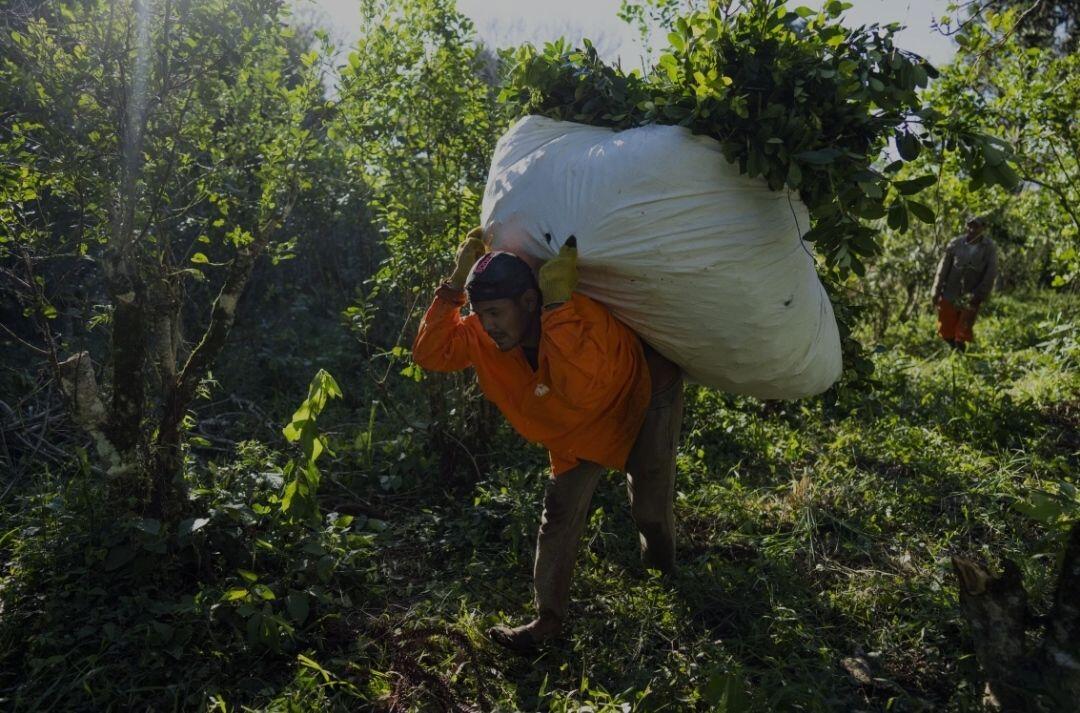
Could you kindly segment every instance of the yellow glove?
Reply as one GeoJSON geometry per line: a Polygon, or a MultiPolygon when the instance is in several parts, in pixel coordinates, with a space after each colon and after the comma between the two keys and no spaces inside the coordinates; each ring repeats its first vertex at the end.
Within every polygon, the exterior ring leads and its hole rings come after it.
{"type": "Polygon", "coordinates": [[[469,232],[465,239],[458,248],[456,255],[456,264],[453,272],[447,280],[450,286],[459,290],[463,289],[470,270],[477,260],[487,252],[487,248],[482,239],[483,229],[479,226],[469,232]]]}
{"type": "Polygon", "coordinates": [[[571,294],[578,282],[577,263],[577,241],[575,236],[570,236],[560,250],[558,256],[550,260],[540,268],[538,279],[545,308],[556,306],[570,299],[571,294]]]}

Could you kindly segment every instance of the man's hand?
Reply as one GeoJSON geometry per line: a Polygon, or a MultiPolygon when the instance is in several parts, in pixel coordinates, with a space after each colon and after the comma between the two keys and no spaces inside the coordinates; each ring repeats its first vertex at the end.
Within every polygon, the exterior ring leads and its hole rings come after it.
{"type": "Polygon", "coordinates": [[[487,252],[487,248],[482,239],[483,229],[479,226],[469,232],[465,239],[458,248],[456,255],[456,264],[453,272],[447,280],[448,284],[455,289],[460,290],[464,288],[465,282],[473,265],[487,252]]]}
{"type": "Polygon", "coordinates": [[[558,256],[550,260],[540,268],[538,279],[545,308],[552,307],[567,301],[578,282],[577,265],[577,241],[575,236],[570,236],[560,250],[558,256]]]}

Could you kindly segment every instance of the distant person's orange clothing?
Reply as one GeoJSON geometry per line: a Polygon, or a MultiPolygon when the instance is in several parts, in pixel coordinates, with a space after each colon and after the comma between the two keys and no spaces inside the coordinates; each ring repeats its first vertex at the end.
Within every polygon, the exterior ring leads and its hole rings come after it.
{"type": "Polygon", "coordinates": [[[976,310],[971,308],[959,308],[943,296],[938,303],[938,333],[944,340],[970,343],[973,339],[973,327],[976,315],[976,310]]]}
{"type": "Polygon", "coordinates": [[[466,302],[465,293],[445,287],[439,289],[421,324],[413,346],[413,359],[420,367],[433,371],[455,371],[474,366],[483,394],[497,406],[514,428],[529,441],[541,443],[549,450],[553,474],[558,475],[576,466],[579,459],[593,462],[614,470],[623,470],[643,422],[651,395],[651,382],[640,340],[630,329],[616,320],[604,306],[579,293],[557,308],[543,311],[537,370],[533,371],[520,347],[503,353],[485,332],[476,314],[463,318],[459,310],[466,302]]]}

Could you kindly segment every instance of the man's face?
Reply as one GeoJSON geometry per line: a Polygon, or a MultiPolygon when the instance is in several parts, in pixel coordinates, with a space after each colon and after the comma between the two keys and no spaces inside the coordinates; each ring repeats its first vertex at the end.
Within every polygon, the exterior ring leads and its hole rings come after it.
{"type": "Polygon", "coordinates": [[[473,312],[478,316],[485,331],[502,352],[508,351],[518,346],[528,337],[536,318],[537,296],[535,290],[530,289],[516,298],[509,298],[472,302],[473,312]]]}
{"type": "Polygon", "coordinates": [[[982,237],[986,230],[985,224],[977,221],[972,221],[967,224],[967,237],[969,241],[974,242],[982,237]]]}

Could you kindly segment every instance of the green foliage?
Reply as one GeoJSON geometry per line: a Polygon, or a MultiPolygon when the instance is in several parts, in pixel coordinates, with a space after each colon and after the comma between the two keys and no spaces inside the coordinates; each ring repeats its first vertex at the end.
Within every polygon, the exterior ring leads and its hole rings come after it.
{"type": "Polygon", "coordinates": [[[147,9],[146,44],[138,47],[130,36],[137,13],[111,12],[107,4],[92,3],[63,6],[63,18],[53,24],[41,17],[2,39],[5,52],[0,85],[5,105],[15,110],[4,115],[5,127],[25,151],[27,181],[34,175],[42,190],[24,190],[18,221],[4,221],[5,238],[63,240],[52,249],[72,249],[85,253],[110,240],[110,211],[120,202],[132,201],[133,229],[146,239],[138,247],[179,272],[209,260],[190,259],[199,243],[223,257],[251,240],[253,233],[292,203],[296,192],[310,185],[302,160],[313,148],[311,133],[303,124],[321,90],[318,68],[290,63],[288,41],[295,31],[277,22],[276,7],[261,0],[246,2],[201,2],[180,16],[166,15],[158,5],[147,9]],[[142,155],[133,157],[125,143],[130,122],[142,122],[137,135],[142,155]],[[130,181],[130,195],[115,195],[124,180],[130,181]],[[141,76],[141,85],[123,83],[135,75],[141,76]],[[46,233],[54,224],[65,232],[46,233]]]}
{"type": "Polygon", "coordinates": [[[911,319],[930,307],[929,292],[936,266],[948,241],[962,233],[966,220],[976,214],[990,218],[989,234],[999,247],[999,290],[1045,286],[1072,290],[1080,267],[1080,234],[1075,187],[1080,178],[1076,156],[1080,145],[1073,116],[1080,88],[1075,56],[1057,56],[1045,49],[1022,47],[1015,32],[1016,13],[988,14],[985,22],[973,22],[965,30],[955,62],[942,69],[941,76],[922,96],[929,106],[940,112],[969,116],[982,130],[997,132],[1015,147],[1014,164],[1023,184],[1009,191],[1000,186],[973,188],[984,181],[981,168],[969,166],[956,148],[944,143],[902,167],[896,174],[899,183],[932,173],[939,179],[922,194],[938,215],[934,224],[914,223],[904,232],[891,219],[881,235],[881,251],[858,289],[857,301],[864,307],[876,335],[882,335],[892,321],[911,319]]]}
{"type": "MultiPolygon", "coordinates": [[[[374,220],[381,234],[379,269],[343,315],[369,357],[380,399],[398,422],[394,438],[403,438],[402,429],[425,431],[443,474],[477,471],[475,454],[493,427],[493,410],[474,406],[478,394],[470,374],[428,378],[411,362],[408,339],[439,282],[449,273],[457,244],[479,220],[480,204],[494,143],[505,124],[494,95],[498,58],[476,45],[471,22],[447,0],[408,1],[382,0],[362,5],[363,35],[341,70],[335,119],[328,128],[328,136],[344,143],[350,167],[368,187],[374,220]],[[428,404],[430,413],[415,417],[402,414],[396,404],[428,404]]],[[[390,473],[385,483],[400,484],[399,473],[390,473]]]]}
{"type": "Polygon", "coordinates": [[[1035,489],[1013,505],[1015,509],[1048,527],[1056,534],[1058,542],[1063,542],[1070,526],[1080,518],[1080,493],[1072,483],[1062,481],[1052,485],[1049,489],[1035,489]]]}
{"type": "MultiPolygon", "coordinates": [[[[189,329],[205,323],[212,295],[267,220],[282,222],[266,247],[277,265],[252,273],[259,299],[246,298],[247,337],[213,373],[222,384],[182,414],[193,435],[184,448],[182,510],[175,519],[131,515],[26,359],[0,340],[0,563],[0,706],[14,710],[333,710],[475,708],[482,710],[975,710],[982,688],[956,620],[956,591],[946,560],[957,551],[1019,560],[1037,611],[1050,595],[1054,538],[1076,515],[1080,349],[1076,296],[1066,291],[1001,291],[987,304],[967,355],[948,354],[920,295],[941,247],[970,212],[991,213],[1008,286],[1074,282],[1070,203],[1034,179],[1070,192],[1076,161],[1061,150],[1073,139],[1074,58],[1015,51],[1005,22],[971,29],[959,62],[916,98],[952,126],[971,127],[966,139],[918,129],[904,77],[925,64],[891,46],[891,29],[840,29],[838,3],[817,12],[754,6],[721,20],[709,11],[685,17],[660,67],[644,78],[604,66],[590,47],[525,50],[520,99],[572,119],[617,126],[663,121],[762,128],[745,142],[716,131],[747,169],[808,191],[830,174],[858,184],[859,200],[837,205],[884,236],[870,280],[828,281],[833,291],[862,290],[865,304],[837,303],[849,335],[878,343],[857,365],[876,380],[796,404],[767,404],[689,387],[676,499],[681,572],[667,580],[642,572],[622,482],[602,482],[582,546],[567,638],[533,660],[506,656],[483,640],[488,625],[526,617],[545,459],[498,423],[464,377],[413,379],[406,339],[461,234],[475,222],[491,147],[505,123],[492,89],[499,59],[474,46],[471,25],[446,1],[363,3],[365,37],[348,58],[332,101],[322,94],[330,49],[324,37],[294,32],[274,1],[152,4],[145,127],[138,171],[126,173],[124,123],[138,54],[135,16],[101,3],[53,4],[0,39],[0,266],[7,277],[33,266],[17,304],[0,302],[0,315],[55,327],[62,348],[92,347],[109,395],[117,310],[101,273],[114,255],[119,187],[131,176],[133,256],[156,318],[170,314],[189,329]],[[834,113],[841,87],[856,97],[834,124],[865,133],[836,156],[788,126],[787,118],[812,123],[813,101],[795,93],[797,72],[834,113]],[[859,178],[848,170],[875,154],[898,129],[902,165],[859,178]],[[315,323],[335,323],[359,276],[373,276],[342,316],[361,347],[350,353],[315,323]],[[299,409],[282,399],[296,379],[323,367],[347,379],[341,385],[320,369],[299,409]],[[986,184],[1012,163],[1027,183],[1019,193],[986,184]],[[852,656],[868,662],[874,685],[851,681],[840,663],[852,656]],[[855,61],[849,83],[811,73],[855,61]],[[1001,131],[1018,152],[1003,159],[987,131],[1001,131]],[[288,414],[284,455],[252,438],[275,441],[288,414]],[[856,209],[880,200],[884,213],[869,219],[856,209]],[[885,116],[883,127],[866,126],[867,111],[885,116]]],[[[168,375],[156,336],[145,368],[151,407],[168,375]]],[[[676,3],[654,0],[634,19],[667,22],[676,3]]],[[[152,434],[159,410],[151,408],[140,426],[152,434]]],[[[851,239],[852,268],[866,256],[851,239]]],[[[180,334],[178,358],[194,343],[180,334]]]]}
{"type": "Polygon", "coordinates": [[[290,421],[282,431],[287,440],[300,446],[303,456],[300,460],[291,460],[285,465],[284,474],[286,482],[281,501],[282,512],[298,520],[319,520],[317,497],[320,475],[316,462],[327,448],[326,439],[318,432],[316,420],[330,398],[342,398],[342,392],[333,377],[324,370],[320,369],[310,383],[307,397],[294,413],[290,421]]]}
{"type": "MultiPolygon", "coordinates": [[[[277,691],[283,699],[305,690],[311,661],[338,661],[350,644],[343,621],[377,581],[371,557],[384,522],[365,516],[328,512],[324,517],[298,522],[281,512],[282,457],[254,441],[240,442],[235,457],[190,473],[192,516],[173,527],[158,520],[126,517],[91,478],[40,478],[37,492],[23,494],[6,515],[0,548],[6,565],[0,600],[5,610],[20,613],[0,621],[0,688],[7,710],[39,710],[49,706],[70,709],[197,709],[216,699],[229,710],[252,702],[263,706],[277,691]]],[[[362,687],[346,679],[316,690],[363,701],[362,687]]]]}
{"type": "Polygon", "coordinates": [[[911,219],[934,222],[934,210],[911,197],[935,182],[932,173],[898,182],[893,176],[905,161],[914,161],[923,149],[947,140],[977,172],[984,184],[1015,185],[1007,144],[974,129],[970,116],[945,114],[924,105],[918,94],[938,72],[922,58],[897,48],[892,41],[899,25],[845,27],[840,19],[848,4],[832,0],[819,13],[804,7],[789,11],[782,0],[754,0],[744,3],[710,2],[708,8],[675,19],[667,49],[647,78],[603,65],[591,43],[572,51],[561,41],[547,44],[541,53],[529,45],[520,49],[502,98],[520,114],[536,113],[555,118],[622,129],[649,123],[677,124],[719,140],[726,157],[748,176],[763,178],[773,190],[795,189],[810,209],[814,224],[805,239],[815,242],[831,266],[863,274],[865,258],[877,252],[876,230],[866,222],[886,217],[895,228],[906,229],[911,219]],[[881,168],[874,164],[890,139],[894,139],[901,159],[881,168]]]}
{"type": "Polygon", "coordinates": [[[322,69],[315,61],[296,61],[291,43],[295,34],[280,3],[270,0],[211,0],[195,3],[65,3],[0,35],[0,105],[0,143],[11,143],[26,168],[17,171],[5,161],[0,169],[0,259],[13,268],[12,291],[29,319],[19,326],[40,344],[56,379],[60,360],[85,349],[94,363],[112,367],[100,376],[108,407],[93,423],[81,417],[79,425],[96,434],[95,462],[125,481],[113,484],[133,508],[178,515],[184,506],[175,487],[183,457],[183,432],[194,423],[187,411],[236,317],[236,307],[256,262],[265,250],[278,257],[291,241],[282,231],[298,198],[312,188],[311,165],[319,147],[310,120],[323,103],[322,69]],[[101,336],[90,335],[85,312],[90,308],[109,314],[101,336]],[[64,312],[63,326],[51,325],[64,312]]]}
{"type": "MultiPolygon", "coordinates": [[[[1080,101],[1080,56],[1075,53],[1058,55],[1046,48],[1023,47],[1014,32],[1020,19],[1017,9],[1001,13],[989,13],[985,23],[972,23],[961,36],[961,55],[933,88],[929,98],[938,106],[974,117],[1003,136],[1015,149],[1015,172],[1024,183],[1024,189],[1014,194],[990,193],[1001,214],[1001,222],[1023,248],[1017,257],[1039,272],[1029,277],[1061,288],[1074,282],[1080,274],[1080,213],[1077,209],[1080,180],[1080,129],[1075,118],[1080,101]]],[[[1006,160],[999,154],[987,156],[984,166],[966,167],[972,177],[971,188],[994,183],[1006,160]]]]}
{"type": "Polygon", "coordinates": [[[490,78],[492,58],[473,44],[472,23],[447,0],[416,2],[381,1],[363,3],[363,36],[340,71],[336,121],[327,129],[331,137],[348,143],[347,156],[354,171],[360,172],[370,189],[372,202],[382,233],[386,257],[375,283],[411,302],[413,290],[435,285],[462,235],[478,222],[479,203],[495,138],[499,130],[490,78]]]}
{"type": "Polygon", "coordinates": [[[621,0],[618,17],[636,30],[644,51],[643,63],[652,63],[654,51],[652,36],[662,29],[671,27],[682,6],[692,4],[686,0],[646,0],[646,2],[632,2],[628,0],[621,0]]]}

